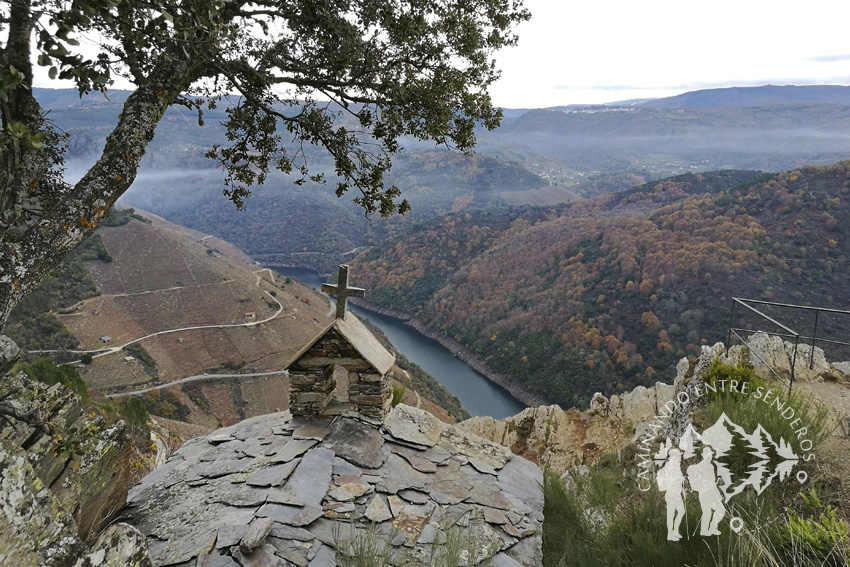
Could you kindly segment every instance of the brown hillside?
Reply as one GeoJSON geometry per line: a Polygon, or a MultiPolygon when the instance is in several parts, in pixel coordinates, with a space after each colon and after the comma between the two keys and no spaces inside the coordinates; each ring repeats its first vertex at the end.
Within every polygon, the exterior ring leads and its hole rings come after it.
{"type": "MultiPolygon", "coordinates": [[[[261,268],[235,247],[216,238],[180,227],[148,213],[142,213],[151,223],[133,219],[125,225],[100,228],[99,233],[113,262],[90,261],[86,265],[102,295],[82,301],[59,317],[85,350],[119,346],[158,332],[113,354],[97,357],[82,372],[91,387],[107,394],[131,391],[162,385],[193,375],[261,372],[283,369],[301,346],[329,323],[329,300],[303,285],[261,268]],[[99,340],[104,334],[112,338],[107,344],[99,340]],[[209,328],[216,325],[234,325],[230,327],[209,328]],[[187,327],[207,327],[175,331],[187,327]]],[[[281,376],[205,380],[184,385],[179,400],[187,406],[197,422],[213,426],[286,407],[286,380],[281,376]]]]}

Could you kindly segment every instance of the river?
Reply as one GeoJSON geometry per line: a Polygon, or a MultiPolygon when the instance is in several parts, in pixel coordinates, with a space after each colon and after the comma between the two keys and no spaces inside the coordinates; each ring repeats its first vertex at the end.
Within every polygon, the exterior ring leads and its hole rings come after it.
{"type": "MultiPolygon", "coordinates": [[[[474,416],[486,415],[499,419],[517,414],[526,407],[506,390],[488,379],[470,367],[438,342],[421,334],[414,328],[397,319],[349,303],[349,309],[362,318],[367,318],[384,332],[398,351],[433,377],[458,398],[469,413],[474,416]]],[[[301,268],[286,268],[274,267],[273,270],[285,276],[292,277],[317,290],[325,280],[312,270],[301,268]]]]}

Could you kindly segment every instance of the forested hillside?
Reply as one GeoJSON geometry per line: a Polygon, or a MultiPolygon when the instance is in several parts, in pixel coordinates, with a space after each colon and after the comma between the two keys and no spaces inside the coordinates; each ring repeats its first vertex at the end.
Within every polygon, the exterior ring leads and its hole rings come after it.
{"type": "MultiPolygon", "coordinates": [[[[339,200],[333,191],[333,166],[325,153],[305,145],[304,152],[312,170],[328,174],[329,186],[309,182],[299,186],[283,174],[270,176],[265,186],[255,187],[244,211],[236,213],[223,193],[223,173],[204,155],[211,145],[226,143],[221,125],[227,104],[205,112],[202,126],[196,112],[182,107],[170,109],[158,127],[156,137],[146,153],[139,176],[122,202],[159,214],[174,222],[225,238],[264,262],[310,267],[326,273],[359,246],[380,244],[386,236],[437,215],[480,208],[554,204],[608,193],[678,173],[730,168],[754,168],[776,171],[813,163],[828,163],[845,157],[850,125],[850,105],[831,87],[768,87],[744,91],[699,91],[689,94],[687,108],[656,108],[679,104],[667,99],[636,107],[632,104],[506,111],[502,126],[493,132],[479,131],[476,155],[465,155],[410,140],[403,140],[404,151],[396,157],[386,181],[397,184],[413,206],[413,212],[402,218],[366,220],[347,195],[339,200]],[[752,108],[750,101],[777,103],[752,108]],[[722,105],[712,104],[721,94],[727,102],[722,105]],[[725,107],[696,108],[701,105],[725,107]]],[[[102,148],[106,134],[115,123],[126,91],[111,92],[109,101],[98,93],[81,98],[75,90],[40,90],[36,93],[57,127],[69,134],[67,157],[70,178],[80,175],[102,148]]]]}
{"type": "Polygon", "coordinates": [[[613,392],[665,377],[679,356],[697,354],[700,345],[723,339],[728,323],[731,296],[780,300],[792,303],[850,306],[850,279],[846,263],[850,240],[850,161],[827,166],[810,166],[778,174],[722,172],[682,176],[574,204],[551,208],[446,215],[358,258],[355,268],[372,301],[417,315],[422,321],[467,345],[496,370],[514,376],[531,391],[568,406],[585,402],[594,391],[613,392]]]}

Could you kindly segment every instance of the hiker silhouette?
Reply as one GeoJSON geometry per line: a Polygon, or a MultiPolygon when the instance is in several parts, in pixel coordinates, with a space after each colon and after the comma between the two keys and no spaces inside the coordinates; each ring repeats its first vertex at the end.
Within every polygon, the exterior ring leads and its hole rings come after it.
{"type": "Polygon", "coordinates": [[[700,536],[721,535],[718,527],[719,523],[726,514],[726,509],[723,503],[723,497],[717,485],[717,478],[714,465],[712,461],[713,455],[711,448],[705,446],[702,451],[703,458],[700,462],[688,467],[687,472],[688,481],[691,489],[697,492],[702,513],[700,529],[700,536]]]}
{"type": "Polygon", "coordinates": [[[668,530],[667,539],[672,542],[681,540],[680,526],[685,513],[684,490],[684,476],[681,470],[681,460],[682,452],[676,447],[670,449],[666,463],[657,473],[656,479],[659,490],[665,493],[665,499],[667,507],[667,526],[668,530]]]}

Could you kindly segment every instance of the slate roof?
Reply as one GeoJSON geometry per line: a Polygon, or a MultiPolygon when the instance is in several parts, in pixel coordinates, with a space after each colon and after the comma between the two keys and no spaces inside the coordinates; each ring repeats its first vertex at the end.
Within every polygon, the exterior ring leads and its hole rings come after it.
{"type": "Polygon", "coordinates": [[[287,412],[257,417],[190,441],[131,490],[121,519],[137,526],[147,537],[154,565],[246,567],[258,565],[313,567],[334,566],[337,542],[374,523],[378,537],[392,545],[398,565],[409,567],[426,564],[432,546],[453,523],[473,531],[474,540],[487,547],[496,567],[536,566],[542,564],[541,533],[543,516],[542,473],[537,466],[494,443],[445,424],[424,411],[399,404],[379,428],[350,417],[291,418],[287,412]],[[254,529],[271,526],[270,532],[253,552],[239,549],[250,524],[254,529]]]}
{"type": "Polygon", "coordinates": [[[382,375],[386,374],[395,363],[395,356],[386,349],[354,314],[349,312],[346,319],[337,319],[316,336],[316,338],[300,350],[293,360],[298,360],[306,353],[326,334],[332,329],[336,329],[355,349],[358,353],[382,375]]]}

